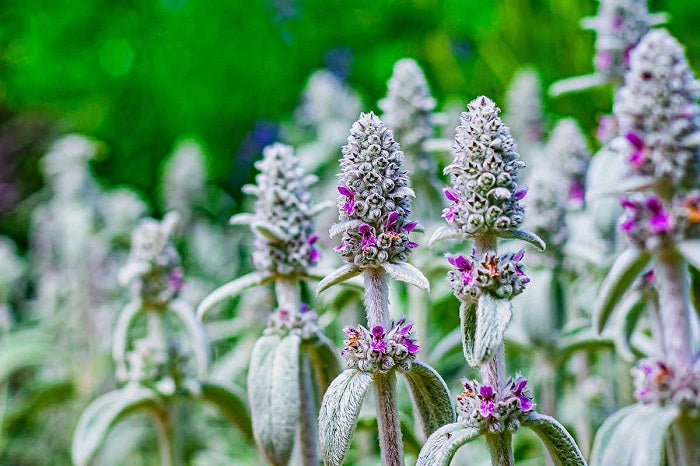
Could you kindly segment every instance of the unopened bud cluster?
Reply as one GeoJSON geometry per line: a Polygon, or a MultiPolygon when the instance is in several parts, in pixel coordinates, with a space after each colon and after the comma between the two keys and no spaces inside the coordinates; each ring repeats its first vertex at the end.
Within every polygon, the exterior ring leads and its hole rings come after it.
{"type": "Polygon", "coordinates": [[[355,368],[366,372],[387,371],[396,366],[405,371],[410,370],[411,364],[420,348],[416,343],[412,332],[413,323],[402,318],[388,330],[380,326],[375,326],[370,330],[361,325],[354,327],[346,327],[343,331],[347,336],[341,354],[346,360],[349,368],[355,368]]]}
{"type": "Polygon", "coordinates": [[[153,338],[146,337],[135,341],[132,350],[126,354],[127,370],[126,380],[144,386],[152,387],[164,395],[172,395],[181,383],[192,376],[190,365],[190,356],[183,351],[175,342],[169,342],[166,347],[159,343],[153,338]]]}
{"type": "Polygon", "coordinates": [[[631,54],[631,67],[625,78],[625,84],[619,91],[614,105],[615,114],[618,119],[621,133],[627,140],[628,159],[632,173],[653,177],[661,183],[670,183],[677,188],[692,187],[697,183],[698,171],[698,152],[700,144],[700,107],[697,103],[700,92],[700,87],[687,63],[682,46],[665,30],[656,30],[649,32],[631,54]]]}
{"type": "Polygon", "coordinates": [[[567,198],[568,182],[557,168],[556,163],[549,155],[546,160],[538,160],[534,165],[528,176],[528,197],[525,203],[528,215],[525,221],[526,228],[542,238],[547,245],[547,254],[535,254],[532,258],[540,262],[552,259],[559,260],[563,254],[563,248],[567,240],[568,232],[566,218],[566,204],[562,201],[567,198]]]}
{"type": "Polygon", "coordinates": [[[392,133],[379,118],[371,113],[361,114],[360,118],[353,126],[346,145],[342,148],[343,156],[341,161],[339,209],[340,229],[343,233],[341,244],[335,249],[350,263],[362,267],[375,267],[386,262],[403,262],[417,244],[409,240],[408,234],[418,223],[407,221],[411,212],[409,197],[414,193],[408,186],[407,172],[402,168],[404,156],[392,133]]]}
{"type": "Polygon", "coordinates": [[[500,110],[491,99],[481,96],[469,103],[468,111],[461,114],[461,126],[457,127],[452,150],[453,162],[444,169],[445,174],[449,174],[453,188],[445,191],[445,196],[453,203],[443,212],[443,217],[458,229],[471,236],[481,237],[495,232],[514,229],[520,226],[523,220],[523,208],[520,202],[525,196],[527,189],[518,187],[518,170],[525,166],[520,159],[507,127],[498,116],[500,110]]]}
{"type": "Polygon", "coordinates": [[[309,213],[311,209],[311,197],[308,188],[316,178],[304,174],[299,166],[299,162],[290,146],[276,143],[265,148],[263,152],[263,159],[254,164],[260,172],[256,177],[256,185],[247,189],[256,195],[255,212],[256,221],[271,225],[281,230],[285,237],[279,240],[273,240],[257,232],[254,245],[253,262],[257,270],[286,275],[305,272],[318,260],[319,254],[313,245],[318,238],[313,231],[313,222],[309,213]]]}
{"type": "Polygon", "coordinates": [[[524,250],[514,253],[508,253],[498,256],[492,252],[488,252],[477,258],[476,250],[472,250],[471,256],[467,258],[461,255],[447,257],[453,269],[448,272],[448,281],[456,297],[462,301],[475,303],[482,294],[489,293],[498,298],[511,299],[524,291],[526,285],[530,280],[523,271],[521,261],[524,255],[524,250]]]}
{"type": "Polygon", "coordinates": [[[476,427],[487,432],[493,432],[516,431],[520,426],[520,418],[522,414],[533,410],[534,406],[531,390],[527,386],[527,379],[518,375],[515,380],[510,379],[502,390],[498,391],[490,385],[482,384],[475,380],[465,380],[464,385],[464,390],[457,398],[457,407],[460,420],[467,425],[476,427]]]}
{"type": "Polygon", "coordinates": [[[317,313],[313,310],[309,309],[308,305],[304,303],[298,312],[291,312],[285,309],[278,309],[269,316],[264,334],[276,334],[282,337],[292,334],[298,335],[303,340],[311,340],[317,337],[319,330],[317,313]]]}
{"type": "Polygon", "coordinates": [[[696,237],[700,235],[700,193],[692,192],[688,194],[675,196],[671,206],[667,207],[661,199],[654,195],[637,194],[622,200],[621,204],[625,210],[620,227],[622,231],[626,233],[631,242],[640,248],[650,250],[656,249],[669,239],[680,240],[690,237],[696,237]]]}
{"type": "Polygon", "coordinates": [[[544,130],[544,119],[542,106],[541,85],[537,73],[532,69],[527,68],[519,71],[513,79],[506,96],[507,119],[509,122],[512,134],[521,144],[528,145],[538,144],[542,141],[544,130]]]}
{"type": "Polygon", "coordinates": [[[121,274],[124,281],[132,284],[133,290],[139,297],[145,308],[160,308],[165,306],[176,297],[183,285],[183,272],[179,255],[171,241],[172,225],[165,221],[159,222],[153,219],[144,219],[135,229],[132,235],[132,242],[130,255],[127,263],[122,270],[121,274]]]}
{"type": "Polygon", "coordinates": [[[642,403],[670,404],[681,405],[686,408],[695,409],[700,408],[700,360],[690,367],[675,367],[665,361],[645,359],[639,362],[636,368],[632,369],[632,373],[635,383],[635,397],[642,403]]]}
{"type": "Polygon", "coordinates": [[[573,119],[567,118],[558,122],[554,128],[547,145],[546,153],[548,162],[557,166],[567,185],[566,189],[569,202],[576,207],[580,207],[584,204],[585,190],[585,180],[591,155],[585,138],[578,124],[573,119]]]}
{"type": "Polygon", "coordinates": [[[387,126],[393,129],[395,138],[399,141],[404,152],[410,156],[408,161],[418,165],[429,162],[431,167],[417,167],[421,168],[432,168],[433,160],[426,156],[423,146],[426,140],[432,138],[434,134],[432,116],[436,103],[430,93],[426,79],[419,65],[412,59],[405,58],[398,61],[394,66],[393,73],[388,85],[388,95],[378,103],[384,113],[382,117],[387,126]]]}

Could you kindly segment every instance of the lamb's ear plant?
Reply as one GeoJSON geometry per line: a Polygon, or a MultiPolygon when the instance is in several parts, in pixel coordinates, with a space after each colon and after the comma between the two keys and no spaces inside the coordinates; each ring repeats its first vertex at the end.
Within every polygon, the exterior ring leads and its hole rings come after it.
{"type": "Polygon", "coordinates": [[[89,464],[102,445],[112,427],[123,418],[136,412],[143,412],[152,418],[157,428],[161,465],[185,464],[174,438],[179,425],[176,421],[178,402],[189,398],[215,405],[228,421],[238,426],[245,436],[251,437],[249,420],[242,398],[233,389],[205,381],[210,349],[204,330],[191,308],[176,298],[184,282],[179,256],[170,241],[170,236],[177,221],[177,215],[170,213],[161,222],[151,219],[145,220],[134,230],[130,258],[119,274],[122,282],[131,286],[132,298],[118,318],[114,329],[112,351],[116,369],[116,375],[122,386],[95,399],[83,412],[75,428],[71,453],[73,463],[77,465],[89,464]],[[134,339],[132,330],[139,320],[146,320],[146,337],[134,339]],[[172,334],[166,325],[172,315],[180,322],[183,334],[172,334]]]}
{"type": "Polygon", "coordinates": [[[412,332],[412,324],[403,318],[396,321],[390,320],[387,274],[393,278],[429,291],[429,282],[418,269],[406,262],[407,257],[418,244],[409,239],[409,233],[417,227],[418,222],[408,220],[411,213],[410,199],[414,194],[408,183],[407,173],[402,167],[404,155],[389,128],[372,112],[363,114],[352,127],[347,143],[342,150],[339,194],[339,222],[331,228],[331,236],[342,236],[336,250],[347,263],[322,280],[317,287],[317,293],[352,277],[363,274],[365,286],[365,306],[367,325],[347,326],[344,331],[348,337],[341,352],[349,367],[332,381],[323,399],[319,417],[319,430],[322,456],[326,465],[343,465],[357,423],[361,405],[370,388],[374,387],[382,465],[387,466],[404,465],[403,447],[396,393],[396,371],[405,376],[415,409],[415,414],[425,435],[454,420],[454,411],[446,384],[430,366],[415,359],[419,349],[412,332]]]}
{"type": "Polygon", "coordinates": [[[596,35],[595,47],[596,51],[593,62],[595,70],[592,74],[565,79],[554,83],[549,90],[550,94],[554,96],[570,92],[578,91],[606,84],[611,84],[616,87],[622,84],[625,72],[629,68],[630,52],[650,29],[667,21],[667,15],[663,13],[649,13],[647,0],[600,0],[599,8],[596,16],[582,19],[582,28],[595,31],[596,35]]]}
{"type": "MultiPolygon", "coordinates": [[[[627,235],[630,245],[616,260],[600,290],[595,316],[596,329],[602,330],[613,311],[630,289],[635,280],[653,264],[659,296],[658,315],[652,316],[656,323],[652,328],[657,350],[635,368],[637,404],[622,409],[609,418],[597,433],[591,459],[592,464],[601,465],[623,462],[662,465],[666,457],[674,464],[699,464],[700,446],[697,441],[700,401],[700,361],[691,330],[698,325],[696,313],[691,310],[689,289],[688,266],[700,267],[700,177],[698,163],[700,152],[700,108],[697,103],[700,92],[700,85],[690,69],[681,46],[665,29],[650,31],[631,53],[629,71],[615,101],[614,111],[620,127],[620,137],[611,144],[627,157],[629,176],[637,187],[622,203],[625,211],[620,228],[627,235]]],[[[621,306],[632,329],[640,313],[629,306],[621,306]]]]}
{"type": "Polygon", "coordinates": [[[544,243],[536,234],[519,228],[523,222],[524,209],[520,202],[526,195],[526,188],[519,186],[518,171],[525,165],[520,159],[508,129],[499,117],[500,109],[487,97],[481,96],[468,104],[468,111],[463,113],[453,146],[453,162],[444,169],[450,176],[452,187],[444,192],[451,204],[442,214],[448,224],[435,234],[438,238],[453,237],[472,240],[474,245],[469,255],[447,256],[452,269],[448,274],[448,279],[460,304],[460,316],[464,355],[470,365],[478,367],[482,381],[465,380],[463,392],[457,397],[459,418],[457,422],[445,425],[431,435],[423,447],[417,464],[425,466],[448,465],[459,446],[483,435],[489,448],[492,464],[499,466],[513,465],[512,434],[522,426],[528,427],[540,437],[557,465],[584,465],[585,461],[572,437],[555,419],[535,412],[532,397],[525,378],[519,375],[509,379],[506,373],[504,347],[504,333],[512,317],[512,299],[521,293],[530,280],[524,273],[522,262],[524,251],[498,253],[498,240],[515,238],[527,241],[544,250],[544,243]]]}
{"type": "Polygon", "coordinates": [[[278,307],[269,318],[264,334],[256,341],[251,356],[247,382],[254,435],[259,448],[269,463],[275,465],[286,465],[291,456],[299,429],[300,452],[303,465],[316,465],[320,462],[316,421],[318,401],[339,371],[339,362],[333,346],[320,329],[316,313],[301,301],[302,281],[314,279],[311,270],[320,256],[314,245],[319,238],[314,232],[313,215],[322,209],[311,204],[311,196],[308,189],[317,177],[304,174],[292,147],[277,143],[264,148],[263,159],[255,164],[260,171],[256,178],[256,185],[246,186],[246,191],[257,196],[254,214],[240,214],[233,217],[230,223],[250,225],[255,234],[254,251],[252,259],[257,271],[236,280],[212,292],[199,306],[198,312],[201,319],[216,304],[254,286],[274,283],[278,307]]]}

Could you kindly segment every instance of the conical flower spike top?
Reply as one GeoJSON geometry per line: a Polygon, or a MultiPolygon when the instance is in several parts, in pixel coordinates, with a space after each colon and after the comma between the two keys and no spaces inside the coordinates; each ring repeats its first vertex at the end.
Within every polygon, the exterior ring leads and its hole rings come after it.
{"type": "Polygon", "coordinates": [[[390,130],[373,112],[362,114],[351,130],[347,145],[343,146],[341,164],[342,171],[339,175],[339,223],[331,227],[331,236],[343,232],[342,241],[336,249],[350,264],[360,268],[381,266],[381,264],[403,262],[417,244],[409,240],[408,234],[417,226],[417,222],[407,220],[411,213],[409,196],[414,196],[413,190],[408,187],[407,173],[402,167],[404,155],[390,130]]]}
{"type": "Polygon", "coordinates": [[[629,165],[634,174],[652,178],[659,184],[670,183],[676,188],[688,188],[697,185],[698,169],[698,151],[700,144],[700,108],[697,103],[700,92],[700,86],[687,63],[682,46],[666,30],[660,29],[649,32],[631,54],[630,70],[625,77],[625,84],[619,91],[615,102],[614,111],[619,123],[621,135],[626,139],[629,165]]]}
{"type": "Polygon", "coordinates": [[[531,145],[541,143],[543,139],[544,129],[544,119],[542,106],[541,83],[536,71],[530,68],[525,68],[516,73],[507,92],[506,101],[507,119],[510,125],[512,134],[521,145],[531,145]]]}
{"type": "Polygon", "coordinates": [[[588,166],[591,156],[585,137],[576,121],[570,118],[566,118],[559,121],[554,128],[546,146],[547,161],[556,165],[559,171],[564,178],[563,182],[567,184],[568,202],[573,207],[583,207],[585,195],[585,182],[588,166]]]}
{"type": "Polygon", "coordinates": [[[431,96],[428,84],[422,70],[416,61],[407,57],[398,61],[394,66],[392,76],[388,83],[388,95],[378,103],[384,113],[382,117],[386,124],[392,129],[404,152],[414,158],[424,152],[423,148],[424,142],[434,136],[432,117],[436,104],[435,99],[431,96]]]}
{"type": "Polygon", "coordinates": [[[253,262],[258,271],[284,275],[303,274],[317,261],[319,253],[313,247],[318,237],[313,231],[311,198],[308,187],[317,179],[313,176],[305,175],[300,168],[292,147],[276,143],[264,148],[262,160],[258,161],[255,166],[260,172],[256,177],[256,185],[245,187],[248,192],[256,195],[255,212],[252,224],[256,234],[253,257],[253,262]]]}
{"type": "Polygon", "coordinates": [[[468,111],[461,114],[461,126],[456,127],[456,134],[452,150],[453,162],[445,168],[444,173],[449,174],[453,189],[445,189],[445,195],[452,204],[443,212],[443,217],[463,233],[473,237],[480,237],[515,230],[523,223],[523,208],[520,201],[525,197],[526,189],[518,186],[518,171],[525,166],[516,151],[515,144],[507,126],[499,118],[500,109],[488,97],[482,96],[468,103],[468,111]]]}

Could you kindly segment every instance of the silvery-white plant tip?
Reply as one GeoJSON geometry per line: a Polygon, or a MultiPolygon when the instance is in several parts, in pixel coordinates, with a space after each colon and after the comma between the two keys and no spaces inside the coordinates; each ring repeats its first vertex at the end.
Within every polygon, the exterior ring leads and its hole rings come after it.
{"type": "Polygon", "coordinates": [[[565,184],[565,195],[571,206],[582,207],[585,200],[585,182],[591,154],[585,137],[578,123],[573,118],[566,118],[557,122],[548,140],[545,151],[546,165],[555,165],[560,173],[559,177],[565,178],[561,182],[565,184]]]}
{"type": "Polygon", "coordinates": [[[382,117],[387,126],[393,129],[396,140],[400,143],[403,150],[408,156],[413,164],[419,167],[427,156],[424,151],[424,143],[434,136],[432,113],[436,105],[435,99],[431,96],[427,81],[421,68],[416,61],[410,58],[403,58],[395,63],[392,75],[388,83],[388,94],[378,102],[383,112],[382,117]]]}
{"type": "Polygon", "coordinates": [[[353,125],[346,145],[342,147],[341,172],[339,176],[339,225],[332,227],[331,231],[342,232],[341,244],[335,250],[350,264],[357,268],[378,267],[387,262],[397,263],[404,262],[410,253],[418,244],[409,239],[409,234],[419,222],[407,220],[411,213],[410,198],[414,193],[408,186],[407,172],[402,168],[404,156],[390,129],[373,113],[361,113],[359,120],[353,125]]]}
{"type": "Polygon", "coordinates": [[[320,255],[313,245],[319,239],[313,230],[311,195],[308,190],[309,179],[299,166],[299,161],[290,146],[276,143],[266,147],[263,151],[263,158],[255,164],[260,173],[256,177],[255,192],[257,196],[254,218],[246,217],[246,221],[251,221],[255,234],[253,262],[258,271],[282,275],[304,274],[316,262],[320,255]]]}
{"type": "Polygon", "coordinates": [[[632,52],[630,58],[630,70],[625,76],[625,83],[615,98],[614,111],[619,123],[620,133],[627,142],[626,152],[631,174],[638,176],[651,176],[659,183],[671,183],[674,188],[691,188],[697,185],[699,143],[692,136],[700,133],[700,107],[697,103],[700,93],[695,85],[696,79],[687,62],[682,46],[664,29],[650,31],[632,52]]]}
{"type": "Polygon", "coordinates": [[[523,207],[521,203],[527,192],[526,188],[519,186],[518,171],[525,166],[519,156],[508,128],[499,117],[500,110],[491,99],[482,95],[468,104],[468,111],[461,114],[461,125],[456,128],[456,134],[452,152],[454,161],[443,170],[450,176],[452,188],[445,190],[445,195],[451,204],[441,215],[458,230],[471,237],[482,237],[490,235],[496,235],[517,229],[523,223],[523,207]]]}
{"type": "Polygon", "coordinates": [[[563,79],[551,84],[548,90],[548,94],[552,97],[557,97],[564,94],[582,91],[601,86],[608,83],[608,78],[603,73],[592,73],[592,74],[563,79]]]}
{"type": "Polygon", "coordinates": [[[538,74],[533,68],[523,68],[516,73],[511,82],[506,95],[507,118],[513,137],[522,145],[531,145],[541,143],[544,135],[544,121],[541,84],[538,74]]]}
{"type": "Polygon", "coordinates": [[[323,69],[311,73],[302,96],[302,103],[296,111],[296,119],[304,125],[316,127],[317,130],[331,122],[343,123],[352,122],[361,109],[361,104],[359,98],[355,92],[329,70],[323,69]]]}
{"type": "Polygon", "coordinates": [[[50,176],[70,170],[72,168],[84,166],[86,162],[94,157],[98,151],[98,146],[97,142],[81,134],[74,133],[62,137],[56,140],[42,159],[42,167],[45,174],[50,176]]]}
{"type": "Polygon", "coordinates": [[[161,191],[162,203],[167,209],[188,212],[198,203],[202,201],[205,193],[207,174],[203,151],[200,145],[194,140],[188,139],[179,142],[164,167],[161,191]]]}

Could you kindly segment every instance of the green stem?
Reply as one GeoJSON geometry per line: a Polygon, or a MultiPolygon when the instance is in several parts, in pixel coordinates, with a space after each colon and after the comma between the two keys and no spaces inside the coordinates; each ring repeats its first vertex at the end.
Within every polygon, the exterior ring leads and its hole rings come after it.
{"type": "Polygon", "coordinates": [[[157,431],[160,456],[160,462],[161,466],[179,466],[183,464],[178,458],[174,436],[174,432],[171,414],[167,411],[163,410],[155,413],[154,417],[157,431]]]}

